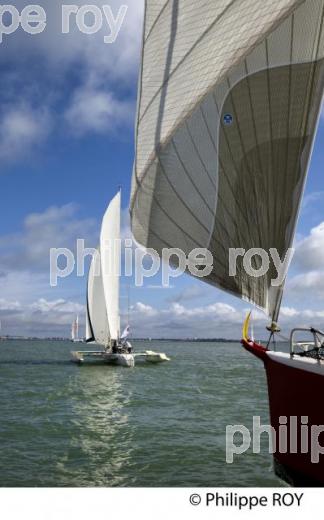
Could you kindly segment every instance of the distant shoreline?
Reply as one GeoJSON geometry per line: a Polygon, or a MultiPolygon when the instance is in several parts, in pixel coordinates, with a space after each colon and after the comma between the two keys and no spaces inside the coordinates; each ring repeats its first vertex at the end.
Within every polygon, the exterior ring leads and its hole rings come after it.
{"type": "MultiPolygon", "coordinates": [[[[240,339],[211,338],[132,338],[133,341],[143,341],[152,342],[156,341],[179,342],[204,343],[236,343],[240,342],[240,339]]],[[[42,338],[38,337],[7,336],[0,337],[0,341],[46,341],[67,342],[71,342],[70,338],[52,337],[46,337],[42,338]]]]}

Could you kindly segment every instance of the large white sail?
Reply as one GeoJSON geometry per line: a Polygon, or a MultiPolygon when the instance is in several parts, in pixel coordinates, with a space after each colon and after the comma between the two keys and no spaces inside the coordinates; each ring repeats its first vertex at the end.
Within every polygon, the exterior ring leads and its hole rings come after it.
{"type": "Polygon", "coordinates": [[[106,307],[109,325],[111,339],[116,340],[120,339],[120,325],[119,302],[119,289],[121,258],[120,232],[121,195],[119,191],[109,205],[103,218],[100,237],[101,264],[102,272],[102,277],[106,307]]]}
{"type": "MultiPolygon", "coordinates": [[[[276,248],[280,257],[284,257],[292,243],[323,93],[324,33],[323,26],[324,0],[235,0],[192,2],[186,0],[146,1],[136,134],[136,152],[131,201],[132,231],[137,241],[160,252],[163,247],[178,247],[188,254],[193,248],[207,248],[213,253],[214,265],[212,273],[204,280],[233,294],[255,303],[276,320],[280,307],[282,287],[271,287],[271,280],[277,276],[272,267],[265,276],[257,278],[247,275],[240,258],[237,262],[237,272],[234,277],[229,275],[229,249],[276,248]]],[[[260,266],[255,256],[255,270],[260,266]]]]}
{"type": "Polygon", "coordinates": [[[86,342],[94,342],[108,347],[110,337],[107,313],[103,285],[101,267],[101,261],[100,252],[97,250],[92,260],[89,272],[88,280],[87,299],[86,331],[86,342]]]}
{"type": "Polygon", "coordinates": [[[76,322],[74,319],[71,326],[71,338],[73,342],[77,337],[76,332],[76,322]]]}

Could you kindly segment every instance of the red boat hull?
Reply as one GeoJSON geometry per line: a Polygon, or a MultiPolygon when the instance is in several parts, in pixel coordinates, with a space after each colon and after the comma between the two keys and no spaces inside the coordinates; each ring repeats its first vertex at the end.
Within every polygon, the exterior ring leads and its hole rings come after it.
{"type": "MultiPolygon", "coordinates": [[[[276,432],[276,441],[279,437],[279,426],[283,424],[283,418],[287,418],[287,424],[286,428],[288,444],[286,453],[281,453],[277,445],[274,455],[274,464],[277,475],[292,485],[301,486],[324,486],[324,455],[319,454],[317,463],[312,462],[314,452],[314,434],[311,427],[324,425],[324,408],[322,398],[324,387],[324,364],[316,360],[295,357],[291,358],[286,354],[272,352],[255,342],[242,340],[244,347],[264,362],[267,378],[271,424],[276,432]],[[303,453],[302,445],[305,445],[305,437],[308,443],[308,453],[303,453]],[[302,418],[308,418],[308,422],[303,419],[305,425],[302,433],[302,418]]],[[[324,432],[315,437],[320,445],[324,447],[324,432]]]]}

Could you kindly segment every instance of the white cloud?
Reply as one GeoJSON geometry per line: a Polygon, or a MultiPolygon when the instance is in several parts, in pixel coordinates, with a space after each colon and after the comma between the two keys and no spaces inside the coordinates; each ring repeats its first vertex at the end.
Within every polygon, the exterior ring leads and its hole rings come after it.
{"type": "Polygon", "coordinates": [[[15,301],[24,304],[29,302],[34,299],[47,294],[50,288],[48,283],[49,278],[47,273],[33,273],[27,270],[17,271],[13,270],[4,272],[0,280],[0,293],[5,302],[15,301]]]}
{"type": "Polygon", "coordinates": [[[137,302],[132,308],[131,310],[136,313],[138,312],[140,314],[149,317],[156,316],[157,314],[157,310],[150,306],[142,303],[143,302],[137,302]]]}
{"type": "Polygon", "coordinates": [[[48,314],[52,312],[65,314],[70,313],[80,313],[85,310],[85,306],[80,304],[64,300],[65,299],[60,299],[52,301],[49,301],[41,297],[39,300],[31,304],[29,307],[30,310],[48,314]]]}
{"type": "Polygon", "coordinates": [[[306,271],[324,269],[324,222],[322,222],[318,225],[310,230],[310,235],[300,240],[296,245],[296,249],[293,261],[293,266],[300,270],[306,271]]]}
{"type": "MultiPolygon", "coordinates": [[[[114,78],[126,80],[137,75],[138,59],[142,33],[142,25],[144,0],[130,0],[126,2],[128,9],[116,41],[110,44],[104,44],[104,36],[109,33],[108,23],[103,23],[101,30],[94,34],[88,35],[79,31],[75,22],[75,15],[71,15],[69,34],[62,34],[62,5],[66,5],[70,2],[60,0],[55,2],[51,0],[43,0],[42,5],[47,13],[47,24],[46,29],[43,33],[31,37],[20,30],[5,38],[2,46],[6,52],[0,56],[0,60],[4,62],[12,58],[23,62],[26,56],[34,56],[35,60],[41,61],[44,70],[50,70],[57,75],[58,71],[62,75],[76,64],[84,77],[93,80],[101,80],[104,75],[106,80],[114,78]]],[[[109,4],[115,17],[121,6],[126,3],[121,0],[110,0],[109,4]]],[[[92,0],[91,5],[96,5],[100,8],[108,3],[106,0],[92,0]]],[[[15,6],[21,11],[26,4],[25,0],[15,0],[15,6]]],[[[82,2],[71,2],[81,6],[85,4],[82,2]]]]}
{"type": "Polygon", "coordinates": [[[60,299],[56,300],[48,300],[42,298],[29,304],[24,304],[3,299],[0,300],[0,317],[2,324],[1,334],[20,335],[26,335],[53,336],[69,337],[71,324],[76,315],[80,315],[81,335],[83,332],[84,322],[85,306],[79,304],[69,300],[60,299]]]}
{"type": "Polygon", "coordinates": [[[78,216],[78,205],[71,203],[59,207],[53,206],[40,213],[33,213],[26,216],[23,223],[23,228],[21,232],[11,235],[0,236],[0,250],[1,256],[0,263],[0,267],[5,270],[9,269],[13,271],[18,270],[32,270],[30,271],[49,269],[50,248],[67,248],[74,252],[75,251],[77,239],[83,239],[87,241],[86,246],[91,247],[96,245],[98,233],[98,224],[95,219],[80,219],[78,216]]]}
{"type": "MultiPolygon", "coordinates": [[[[241,305],[237,307],[220,302],[216,302],[209,305],[190,308],[176,303],[166,308],[155,308],[138,301],[131,309],[130,323],[134,337],[189,338],[197,337],[206,338],[214,338],[241,339],[241,328],[245,317],[249,309],[241,305]]],[[[324,310],[313,310],[308,308],[301,310],[283,305],[280,316],[280,324],[284,336],[289,336],[290,330],[297,326],[308,327],[312,325],[324,329],[324,310]]],[[[254,337],[265,339],[269,336],[265,326],[269,324],[269,318],[261,311],[253,310],[254,337]]]]}
{"type": "Polygon", "coordinates": [[[303,198],[302,205],[302,209],[304,212],[312,209],[313,205],[319,202],[323,204],[324,198],[324,191],[317,191],[315,192],[311,192],[306,194],[303,198]]]}
{"type": "Polygon", "coordinates": [[[180,316],[187,318],[200,317],[200,316],[209,317],[209,316],[220,317],[226,316],[226,318],[232,318],[236,312],[235,308],[233,306],[223,303],[216,303],[206,306],[197,307],[189,309],[182,305],[178,303],[171,304],[171,312],[174,312],[175,315],[180,316]]]}
{"type": "Polygon", "coordinates": [[[18,157],[22,158],[32,150],[37,151],[42,143],[47,137],[50,131],[51,123],[50,116],[47,108],[38,107],[34,108],[25,103],[18,106],[9,106],[2,110],[2,115],[0,118],[0,159],[15,161],[18,157]]]}
{"type": "Polygon", "coordinates": [[[19,302],[17,301],[7,301],[6,299],[2,298],[0,298],[0,311],[12,311],[20,309],[21,306],[19,302]]]}
{"type": "Polygon", "coordinates": [[[297,275],[291,278],[288,282],[286,288],[287,295],[290,297],[301,298],[305,301],[312,299],[319,298],[324,300],[324,271],[310,271],[310,272],[297,275]]]}
{"type": "Polygon", "coordinates": [[[173,337],[177,338],[194,337],[233,337],[238,336],[240,328],[236,325],[241,325],[244,319],[245,311],[239,311],[229,305],[219,302],[210,305],[191,308],[175,303],[167,308],[161,309],[156,308],[138,301],[131,309],[131,324],[134,335],[140,337],[173,337]],[[233,331],[234,324],[237,331],[237,335],[233,331]]]}
{"type": "MultiPolygon", "coordinates": [[[[132,125],[135,113],[136,81],[139,65],[143,10],[143,0],[129,0],[127,13],[116,41],[111,44],[104,44],[104,36],[110,33],[107,24],[97,34],[87,35],[80,32],[72,20],[70,34],[62,34],[61,6],[64,2],[55,2],[44,0],[43,6],[47,14],[47,26],[43,33],[31,37],[20,30],[4,39],[0,56],[1,78],[1,104],[0,159],[19,161],[24,159],[26,152],[31,151],[36,155],[40,149],[40,144],[44,143],[53,130],[57,130],[60,138],[68,127],[73,132],[69,133],[78,139],[89,133],[107,133],[132,125]]],[[[109,3],[115,16],[123,3],[121,0],[111,0],[109,3]]],[[[25,5],[25,0],[16,0],[15,5],[20,11],[25,5]]],[[[103,0],[93,0],[92,4],[101,6],[107,3],[103,0]]]]}
{"type": "Polygon", "coordinates": [[[83,87],[75,91],[70,105],[67,109],[65,116],[70,128],[75,135],[83,135],[89,132],[96,133],[105,133],[115,131],[123,125],[133,123],[134,108],[132,104],[127,101],[121,101],[115,98],[112,93],[90,87],[83,87]]]}
{"type": "Polygon", "coordinates": [[[281,316],[288,317],[294,317],[298,315],[298,311],[295,309],[290,307],[282,306],[281,309],[281,316]]]}
{"type": "MultiPolygon", "coordinates": [[[[161,309],[138,301],[131,309],[130,321],[133,337],[193,338],[191,337],[240,339],[241,326],[248,309],[243,307],[239,308],[220,302],[194,308],[190,308],[177,304],[161,309]]],[[[84,331],[85,306],[70,299],[56,298],[40,298],[29,303],[23,303],[17,300],[0,298],[0,319],[2,323],[2,334],[52,336],[69,336],[71,323],[77,314],[80,318],[81,335],[84,331]]],[[[284,306],[281,311],[280,322],[284,335],[288,335],[292,327],[299,326],[316,326],[324,329],[324,310],[315,310],[309,309],[299,310],[292,307],[284,306]]],[[[254,334],[256,338],[267,338],[267,332],[265,326],[269,320],[261,312],[256,310],[253,314],[254,334]]]]}
{"type": "Polygon", "coordinates": [[[295,254],[293,260],[292,267],[304,272],[324,269],[324,222],[320,222],[316,227],[312,228],[309,235],[297,241],[295,254]]]}

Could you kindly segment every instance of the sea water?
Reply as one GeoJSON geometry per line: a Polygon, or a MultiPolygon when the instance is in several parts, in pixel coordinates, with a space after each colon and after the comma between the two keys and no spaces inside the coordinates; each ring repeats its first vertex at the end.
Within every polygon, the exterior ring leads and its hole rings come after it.
{"type": "Polygon", "coordinates": [[[139,364],[133,369],[116,366],[79,366],[70,362],[70,350],[82,348],[82,344],[50,341],[0,341],[0,486],[212,486],[281,486],[281,481],[274,476],[267,442],[261,442],[261,453],[255,455],[250,448],[245,454],[234,456],[233,464],[226,464],[226,425],[243,425],[251,429],[254,416],[260,416],[262,424],[269,424],[266,379],[262,363],[246,352],[239,343],[134,341],[135,350],[142,351],[146,349],[166,352],[172,362],[155,365],[139,364]]]}

